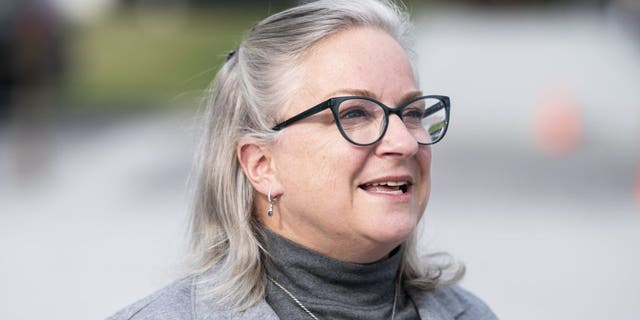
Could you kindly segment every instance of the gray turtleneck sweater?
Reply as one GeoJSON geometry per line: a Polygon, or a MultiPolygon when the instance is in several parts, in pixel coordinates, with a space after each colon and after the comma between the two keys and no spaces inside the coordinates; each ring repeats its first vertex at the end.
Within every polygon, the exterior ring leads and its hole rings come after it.
{"type": "MultiPolygon", "coordinates": [[[[397,275],[401,260],[401,248],[394,250],[387,259],[369,264],[356,264],[339,261],[306,248],[263,228],[268,255],[265,260],[267,274],[285,288],[307,308],[320,319],[374,319],[386,320],[391,319],[397,275]]],[[[282,289],[270,281],[266,293],[266,301],[281,319],[312,319],[309,315],[282,289]]],[[[396,303],[395,319],[420,319],[414,303],[400,286],[396,303]]]]}
{"type": "MultiPolygon", "coordinates": [[[[396,275],[400,264],[401,249],[394,250],[387,259],[371,264],[354,264],[338,261],[300,246],[269,231],[264,230],[266,248],[270,254],[265,264],[268,275],[283,285],[320,319],[389,319],[391,315],[396,275]]],[[[202,274],[185,277],[116,313],[108,320],[229,320],[240,319],[297,320],[312,319],[283,290],[271,283],[267,287],[266,298],[245,310],[237,310],[225,304],[221,304],[205,295],[215,287],[202,274]]],[[[455,320],[496,320],[497,318],[486,304],[469,292],[455,285],[431,291],[423,291],[411,289],[399,289],[395,319],[455,320]]],[[[217,271],[214,267],[206,273],[217,271]]]]}

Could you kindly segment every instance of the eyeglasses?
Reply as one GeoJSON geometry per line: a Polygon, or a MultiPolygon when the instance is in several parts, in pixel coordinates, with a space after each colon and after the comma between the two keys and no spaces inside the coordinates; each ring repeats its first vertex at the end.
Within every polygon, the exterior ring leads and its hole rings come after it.
{"type": "Polygon", "coordinates": [[[413,99],[396,108],[391,108],[372,98],[356,96],[348,96],[331,98],[296,115],[276,125],[271,129],[278,131],[298,121],[327,109],[331,109],[336,124],[343,137],[349,142],[359,146],[367,146],[372,145],[380,141],[387,130],[390,114],[396,114],[404,123],[406,127],[420,145],[432,145],[443,139],[448,127],[450,112],[450,100],[448,96],[430,95],[413,99]]]}

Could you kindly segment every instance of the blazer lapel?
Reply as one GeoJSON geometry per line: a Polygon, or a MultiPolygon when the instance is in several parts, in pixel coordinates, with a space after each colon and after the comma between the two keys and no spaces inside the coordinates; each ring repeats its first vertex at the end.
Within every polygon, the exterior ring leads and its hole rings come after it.
{"type": "Polygon", "coordinates": [[[235,314],[232,319],[236,320],[247,319],[252,319],[275,320],[279,320],[279,318],[269,304],[263,299],[258,303],[249,309],[243,312],[235,314]]]}
{"type": "Polygon", "coordinates": [[[238,312],[231,309],[227,306],[220,306],[210,299],[204,299],[201,295],[206,284],[198,283],[195,278],[192,287],[192,299],[194,315],[195,320],[243,320],[250,319],[273,320],[279,320],[277,315],[264,299],[260,300],[257,304],[244,311],[238,312]]]}
{"type": "Polygon", "coordinates": [[[250,319],[273,320],[280,320],[271,307],[267,304],[265,300],[261,300],[259,303],[244,311],[238,312],[225,308],[221,308],[212,303],[198,302],[195,307],[197,320],[245,320],[250,319]]]}

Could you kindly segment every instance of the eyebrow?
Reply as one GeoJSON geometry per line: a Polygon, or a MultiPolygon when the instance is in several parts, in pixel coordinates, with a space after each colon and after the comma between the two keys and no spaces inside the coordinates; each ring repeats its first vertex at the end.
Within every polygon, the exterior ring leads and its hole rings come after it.
{"type": "MultiPolygon", "coordinates": [[[[339,89],[325,96],[323,100],[342,95],[362,96],[379,100],[376,94],[368,90],[364,89],[339,89]]],[[[418,97],[423,96],[422,91],[417,90],[411,91],[403,95],[400,101],[402,103],[418,97]]]]}

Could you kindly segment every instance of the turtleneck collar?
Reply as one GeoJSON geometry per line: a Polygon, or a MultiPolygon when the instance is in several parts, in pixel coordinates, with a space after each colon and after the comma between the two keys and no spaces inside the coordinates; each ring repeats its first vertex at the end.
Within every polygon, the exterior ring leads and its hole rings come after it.
{"type": "MultiPolygon", "coordinates": [[[[357,264],[340,261],[311,250],[289,240],[263,227],[265,248],[268,253],[265,258],[266,273],[288,290],[307,307],[311,309],[315,306],[337,306],[337,309],[347,308],[381,312],[390,314],[395,291],[396,277],[401,261],[402,256],[400,247],[391,252],[389,257],[380,261],[368,264],[357,264]]],[[[267,299],[277,311],[275,295],[285,298],[281,303],[290,303],[290,297],[281,295],[280,290],[271,285],[267,292],[267,299]]]]}

